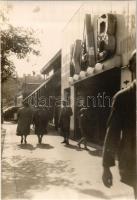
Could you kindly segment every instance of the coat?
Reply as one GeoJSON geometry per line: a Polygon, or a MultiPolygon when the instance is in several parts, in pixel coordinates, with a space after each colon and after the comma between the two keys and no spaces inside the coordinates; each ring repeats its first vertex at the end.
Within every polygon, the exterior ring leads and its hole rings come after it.
{"type": "Polygon", "coordinates": [[[30,132],[30,126],[32,122],[33,114],[33,113],[32,109],[28,107],[26,107],[22,108],[20,111],[19,109],[18,115],[18,119],[17,132],[16,130],[17,134],[17,135],[21,136],[22,135],[28,135],[30,132]]]}
{"type": "Polygon", "coordinates": [[[82,138],[83,137],[87,137],[87,132],[88,118],[87,109],[83,108],[82,108],[79,113],[79,126],[82,138]]]}
{"type": "Polygon", "coordinates": [[[33,122],[35,126],[35,134],[40,135],[48,134],[47,133],[47,128],[49,120],[50,116],[49,118],[49,113],[47,109],[43,109],[41,108],[37,110],[36,110],[33,117],[33,122]]]}
{"type": "Polygon", "coordinates": [[[72,115],[73,114],[72,111],[71,107],[62,107],[60,113],[59,122],[59,126],[62,132],[69,132],[70,130],[70,118],[72,115]]]}
{"type": "Polygon", "coordinates": [[[108,128],[106,136],[104,145],[103,160],[103,166],[108,167],[114,166],[115,164],[115,155],[119,156],[118,157],[119,165],[119,170],[121,178],[121,181],[129,185],[134,187],[136,183],[136,129],[136,84],[134,81],[133,84],[129,87],[117,93],[114,97],[112,109],[108,122],[108,128]]]}

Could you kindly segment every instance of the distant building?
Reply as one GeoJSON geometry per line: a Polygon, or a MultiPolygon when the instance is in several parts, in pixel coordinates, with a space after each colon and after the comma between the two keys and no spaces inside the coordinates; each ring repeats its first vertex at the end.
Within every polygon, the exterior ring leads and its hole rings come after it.
{"type": "Polygon", "coordinates": [[[20,96],[17,96],[16,101],[16,106],[17,106],[21,107],[22,105],[23,100],[23,96],[22,95],[18,95],[20,96]]]}
{"type": "Polygon", "coordinates": [[[41,84],[44,80],[41,75],[39,75],[33,76],[29,74],[27,75],[24,74],[23,77],[22,92],[23,99],[25,98],[34,91],[37,87],[41,85],[41,84]]]}

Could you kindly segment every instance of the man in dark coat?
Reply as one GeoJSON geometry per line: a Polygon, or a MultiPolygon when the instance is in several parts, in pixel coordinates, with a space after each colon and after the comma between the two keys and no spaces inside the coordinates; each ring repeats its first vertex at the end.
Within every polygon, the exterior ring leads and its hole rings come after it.
{"type": "Polygon", "coordinates": [[[54,108],[54,116],[55,130],[59,131],[58,130],[59,126],[58,128],[59,125],[58,122],[59,124],[59,119],[60,109],[61,109],[59,105],[55,105],[54,108]]]}
{"type": "Polygon", "coordinates": [[[38,139],[38,143],[41,144],[42,142],[43,135],[46,135],[47,133],[47,128],[49,120],[50,116],[49,118],[49,113],[48,109],[43,106],[39,106],[35,112],[34,114],[33,121],[33,122],[35,126],[35,134],[37,135],[38,139]]]}
{"type": "Polygon", "coordinates": [[[33,112],[31,108],[30,108],[28,103],[24,103],[23,105],[25,106],[23,108],[19,110],[18,115],[18,122],[16,134],[17,136],[21,136],[21,144],[22,144],[24,140],[25,145],[27,142],[26,137],[27,139],[27,135],[29,135],[30,131],[30,126],[32,122],[33,114],[33,112]]]}
{"type": "Polygon", "coordinates": [[[88,112],[87,108],[81,108],[79,114],[79,126],[81,135],[81,139],[79,140],[77,145],[78,145],[79,148],[81,148],[81,144],[83,143],[86,151],[87,149],[88,151],[87,144],[87,127],[88,117],[88,113],[86,112],[88,112]]]}
{"type": "MultiPolygon", "coordinates": [[[[135,196],[136,198],[137,192],[137,187],[136,180],[137,182],[136,167],[136,81],[134,80],[132,84],[127,88],[120,91],[114,96],[112,108],[108,123],[108,127],[104,145],[103,158],[103,165],[104,169],[102,178],[105,186],[110,187],[112,186],[112,174],[109,168],[115,165],[115,156],[117,153],[119,165],[119,170],[122,182],[129,185],[133,187],[135,196]]],[[[130,64],[130,71],[131,69],[133,79],[135,78],[136,66],[136,52],[134,52],[131,57],[129,64],[130,64]]]]}
{"type": "Polygon", "coordinates": [[[59,126],[63,135],[64,139],[65,140],[61,143],[66,143],[67,145],[69,144],[69,140],[70,126],[70,117],[71,117],[73,113],[72,112],[72,108],[68,106],[67,107],[67,102],[65,101],[63,101],[63,107],[61,109],[59,120],[59,126]]]}

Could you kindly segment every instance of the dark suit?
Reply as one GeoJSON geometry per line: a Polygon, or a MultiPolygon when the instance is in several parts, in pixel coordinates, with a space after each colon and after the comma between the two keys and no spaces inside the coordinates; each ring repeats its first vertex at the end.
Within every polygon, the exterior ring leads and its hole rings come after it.
{"type": "Polygon", "coordinates": [[[104,145],[103,160],[103,166],[106,167],[110,167],[115,165],[115,156],[117,153],[119,164],[119,170],[121,178],[121,181],[135,188],[136,184],[136,130],[136,84],[134,81],[131,86],[119,92],[114,96],[112,109],[108,122],[108,127],[104,145]]]}
{"type": "Polygon", "coordinates": [[[39,109],[35,111],[33,119],[33,121],[35,125],[35,134],[38,135],[42,135],[47,134],[47,128],[49,120],[49,113],[47,109],[45,109],[39,108],[39,109]]]}
{"type": "Polygon", "coordinates": [[[29,135],[30,131],[30,126],[32,122],[33,116],[33,112],[31,108],[29,107],[26,107],[22,108],[20,111],[19,109],[18,116],[18,120],[17,131],[17,135],[20,136],[25,135],[29,135]]]}
{"type": "Polygon", "coordinates": [[[72,111],[71,107],[62,107],[61,109],[59,121],[59,125],[61,130],[64,137],[64,139],[68,140],[69,136],[70,128],[70,118],[73,113],[72,112],[72,111]]]}

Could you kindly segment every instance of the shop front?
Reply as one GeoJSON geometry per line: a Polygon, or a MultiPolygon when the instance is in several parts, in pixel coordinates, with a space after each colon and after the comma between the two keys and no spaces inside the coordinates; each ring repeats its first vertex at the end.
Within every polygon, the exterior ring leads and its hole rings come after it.
{"type": "Polygon", "coordinates": [[[83,4],[71,19],[65,28],[63,34],[62,58],[61,73],[61,95],[62,99],[66,98],[73,110],[73,115],[71,119],[70,129],[72,138],[77,139],[81,137],[80,133],[78,120],[79,116],[79,111],[81,107],[88,107],[88,113],[87,125],[88,133],[88,141],[99,144],[103,143],[106,132],[107,121],[109,116],[112,102],[112,98],[116,92],[128,86],[131,81],[131,75],[128,69],[128,62],[132,51],[136,48],[135,25],[135,2],[130,3],[126,1],[120,6],[120,2],[114,1],[112,7],[112,2],[105,2],[102,4],[98,2],[99,6],[97,7],[95,2],[88,2],[83,4]]]}
{"type": "Polygon", "coordinates": [[[87,134],[88,141],[93,142],[100,144],[103,142],[106,130],[107,121],[110,111],[112,104],[112,98],[115,93],[120,89],[120,82],[121,72],[120,68],[116,67],[116,68],[111,69],[94,76],[85,79],[74,84],[75,96],[75,116],[74,123],[75,121],[74,127],[75,133],[74,131],[75,137],[75,138],[79,138],[80,136],[79,123],[78,117],[79,119],[79,112],[81,107],[85,107],[88,109],[87,128],[88,131],[87,134]]]}

